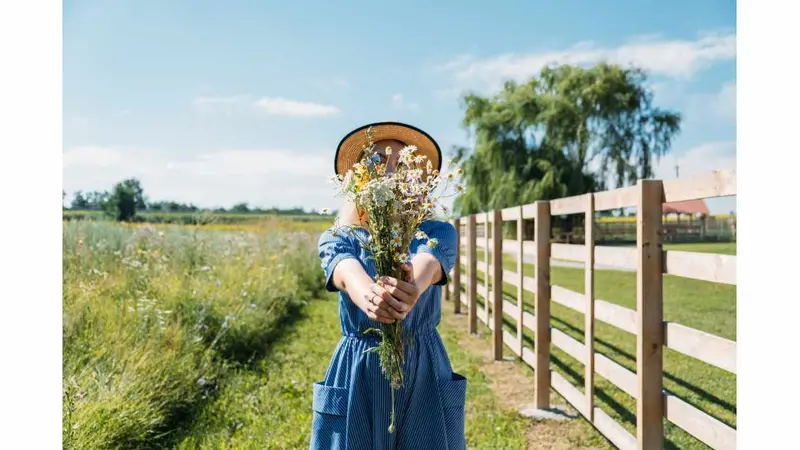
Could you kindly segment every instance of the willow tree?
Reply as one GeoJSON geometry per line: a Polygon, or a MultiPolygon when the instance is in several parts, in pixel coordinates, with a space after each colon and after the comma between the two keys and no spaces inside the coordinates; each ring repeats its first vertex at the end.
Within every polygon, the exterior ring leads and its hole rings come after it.
{"type": "Polygon", "coordinates": [[[506,82],[500,92],[490,98],[471,93],[463,97],[464,114],[463,124],[475,138],[474,148],[456,147],[455,160],[463,167],[467,190],[454,204],[459,213],[466,214],[589,192],[632,184],[638,179],[652,177],[654,162],[669,151],[670,145],[680,128],[680,114],[653,106],[653,93],[646,87],[646,74],[638,69],[606,64],[600,64],[589,69],[567,65],[546,68],[525,84],[506,82]]]}

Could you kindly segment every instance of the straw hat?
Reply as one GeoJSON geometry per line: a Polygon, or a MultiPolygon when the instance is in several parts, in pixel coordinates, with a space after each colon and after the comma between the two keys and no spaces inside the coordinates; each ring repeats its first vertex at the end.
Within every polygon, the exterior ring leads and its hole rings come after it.
{"type": "Polygon", "coordinates": [[[366,131],[371,126],[373,131],[373,142],[388,139],[396,140],[408,145],[413,145],[417,147],[416,154],[425,156],[433,165],[436,170],[441,170],[442,160],[440,147],[432,137],[425,132],[413,126],[397,122],[376,122],[359,127],[347,134],[338,145],[334,162],[334,168],[337,175],[346,173],[351,167],[363,157],[363,148],[367,144],[366,131]]]}

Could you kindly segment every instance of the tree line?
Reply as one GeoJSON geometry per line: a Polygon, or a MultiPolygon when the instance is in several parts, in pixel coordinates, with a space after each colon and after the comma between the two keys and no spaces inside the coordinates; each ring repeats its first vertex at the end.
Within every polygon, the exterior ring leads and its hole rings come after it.
{"type": "MultiPolygon", "coordinates": [[[[115,184],[110,191],[97,191],[85,192],[81,190],[75,191],[69,206],[63,208],[75,211],[101,211],[107,216],[119,221],[132,221],[139,212],[159,213],[201,213],[205,212],[216,213],[295,215],[315,215],[319,213],[313,209],[306,211],[303,207],[285,208],[269,208],[251,207],[245,202],[238,203],[229,208],[220,207],[211,209],[201,208],[193,204],[173,201],[149,201],[145,195],[140,181],[135,178],[130,178],[115,184]]],[[[62,200],[66,199],[66,191],[62,190],[62,200]]]]}

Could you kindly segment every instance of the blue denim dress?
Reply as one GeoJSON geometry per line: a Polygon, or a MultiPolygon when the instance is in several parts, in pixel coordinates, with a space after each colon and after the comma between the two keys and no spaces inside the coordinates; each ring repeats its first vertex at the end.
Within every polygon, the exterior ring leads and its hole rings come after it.
{"type": "MultiPolygon", "coordinates": [[[[445,348],[436,328],[440,320],[442,287],[447,283],[446,277],[455,263],[457,239],[454,227],[447,222],[426,221],[420,227],[429,237],[438,239],[438,245],[431,250],[425,240],[416,240],[411,243],[410,256],[424,252],[434,255],[442,266],[446,278],[422,293],[416,305],[402,322],[406,336],[411,335],[412,345],[406,346],[405,386],[397,391],[395,398],[396,416],[394,433],[389,433],[391,394],[389,384],[382,373],[377,353],[363,353],[378,343],[376,335],[362,335],[363,330],[380,325],[370,319],[341,291],[338,297],[342,338],[338,344],[324,379],[313,386],[313,419],[310,449],[465,449],[464,431],[466,379],[453,371],[445,348]]],[[[319,239],[321,264],[326,276],[326,290],[336,292],[332,282],[333,269],[341,261],[348,258],[358,259],[370,277],[376,274],[373,262],[354,236],[327,230],[319,239]]],[[[355,229],[354,233],[362,233],[362,238],[367,236],[367,230],[355,229]]]]}

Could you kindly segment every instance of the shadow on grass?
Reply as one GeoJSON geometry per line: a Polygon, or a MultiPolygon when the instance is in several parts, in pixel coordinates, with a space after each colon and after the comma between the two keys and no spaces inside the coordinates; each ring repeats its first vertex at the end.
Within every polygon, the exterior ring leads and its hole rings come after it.
{"type": "MultiPolygon", "coordinates": [[[[706,401],[714,404],[734,414],[736,413],[736,406],[727,401],[716,396],[666,371],[663,372],[664,377],[697,395],[706,401]]],[[[601,338],[595,337],[595,342],[608,348],[635,364],[636,360],[635,356],[615,345],[601,338]]],[[[583,330],[555,316],[551,316],[551,320],[572,331],[579,334],[584,334],[583,330]]],[[[612,357],[604,352],[598,352],[610,358],[612,357]]],[[[693,406],[699,407],[697,404],[693,406]]]]}
{"type": "MultiPolygon", "coordinates": [[[[620,403],[602,388],[595,387],[594,391],[596,396],[616,413],[622,421],[636,428],[636,415],[625,406],[620,403]]],[[[551,363],[558,368],[570,378],[576,381],[577,385],[582,386],[585,382],[583,375],[574,370],[559,358],[551,354],[551,363]]],[[[672,450],[680,448],[669,439],[665,438],[663,445],[665,449],[672,450]]]]}

